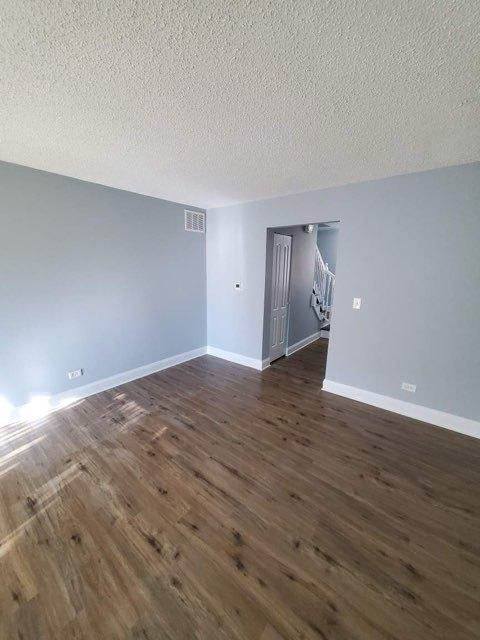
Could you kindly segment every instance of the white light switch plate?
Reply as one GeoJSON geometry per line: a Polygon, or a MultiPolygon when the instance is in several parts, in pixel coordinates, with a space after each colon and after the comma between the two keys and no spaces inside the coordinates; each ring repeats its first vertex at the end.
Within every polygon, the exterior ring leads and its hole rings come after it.
{"type": "Polygon", "coordinates": [[[352,308],[357,310],[361,308],[361,298],[354,298],[352,308]]]}
{"type": "Polygon", "coordinates": [[[67,373],[67,377],[71,380],[82,376],[84,372],[83,373],[83,369],[79,369],[79,370],[72,371],[67,373]]]}

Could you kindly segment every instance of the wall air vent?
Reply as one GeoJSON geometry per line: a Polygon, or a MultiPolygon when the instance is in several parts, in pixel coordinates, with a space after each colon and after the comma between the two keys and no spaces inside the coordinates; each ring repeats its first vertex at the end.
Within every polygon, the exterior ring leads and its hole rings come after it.
{"type": "Polygon", "coordinates": [[[201,233],[205,233],[205,213],[188,210],[184,210],[185,218],[185,230],[188,231],[201,233]]]}

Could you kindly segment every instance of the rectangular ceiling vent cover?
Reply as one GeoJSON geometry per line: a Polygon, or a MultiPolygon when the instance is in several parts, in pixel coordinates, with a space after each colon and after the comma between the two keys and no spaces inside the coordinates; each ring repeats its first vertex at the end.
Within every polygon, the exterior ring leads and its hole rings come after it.
{"type": "Polygon", "coordinates": [[[188,231],[201,233],[205,233],[205,213],[188,210],[184,210],[185,218],[185,230],[188,231]]]}

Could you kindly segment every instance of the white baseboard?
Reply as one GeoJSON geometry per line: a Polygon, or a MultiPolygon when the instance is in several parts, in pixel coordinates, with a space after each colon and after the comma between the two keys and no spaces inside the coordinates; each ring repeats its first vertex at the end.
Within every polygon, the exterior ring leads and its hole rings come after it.
{"type": "Polygon", "coordinates": [[[317,332],[292,345],[287,347],[286,354],[287,356],[291,355],[297,351],[301,349],[315,341],[321,337],[321,331],[317,331],[317,332]]]}
{"type": "MultiPolygon", "coordinates": [[[[270,358],[258,359],[242,355],[235,352],[226,351],[212,346],[207,346],[207,354],[235,363],[259,370],[264,370],[270,366],[270,358]]],[[[318,339],[321,335],[321,330],[315,333],[287,348],[286,351],[286,355],[288,356],[318,339]]]]}
{"type": "Polygon", "coordinates": [[[38,419],[54,411],[65,407],[87,397],[143,377],[190,360],[206,354],[206,346],[197,349],[182,353],[133,369],[66,391],[50,396],[42,394],[33,397],[32,402],[18,407],[12,407],[10,411],[0,419],[0,425],[22,421],[38,419]]]}
{"type": "Polygon", "coordinates": [[[320,337],[329,339],[330,337],[330,331],[321,330],[320,333],[320,337]]]}
{"type": "Polygon", "coordinates": [[[267,366],[269,366],[269,360],[266,360],[267,364],[264,365],[265,361],[264,361],[233,352],[227,351],[211,346],[206,346],[207,354],[232,362],[259,370],[263,370],[267,366]]]}
{"type": "Polygon", "coordinates": [[[397,399],[326,379],[323,383],[322,390],[365,403],[437,426],[443,427],[476,438],[480,438],[480,422],[438,410],[397,399]]]}

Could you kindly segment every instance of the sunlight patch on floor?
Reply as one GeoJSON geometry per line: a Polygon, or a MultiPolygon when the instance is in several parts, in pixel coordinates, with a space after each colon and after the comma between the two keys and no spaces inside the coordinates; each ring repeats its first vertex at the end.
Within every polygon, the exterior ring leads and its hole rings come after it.
{"type": "MultiPolygon", "coordinates": [[[[4,536],[0,541],[0,558],[13,548],[13,547],[27,527],[36,518],[42,514],[60,499],[60,492],[77,477],[81,474],[78,464],[72,464],[62,472],[43,485],[39,491],[35,493],[35,498],[28,498],[32,514],[23,522],[10,533],[4,536]]],[[[7,471],[11,470],[15,465],[8,467],[7,471]]]]}
{"type": "Polygon", "coordinates": [[[1,457],[0,458],[0,467],[25,452],[36,444],[43,440],[45,436],[41,436],[26,444],[19,447],[1,457]]]}
{"type": "Polygon", "coordinates": [[[56,400],[47,394],[37,394],[31,396],[28,403],[18,408],[14,407],[4,396],[0,396],[0,429],[14,425],[37,421],[47,417],[54,412],[79,404],[84,399],[73,396],[56,400]]]}

